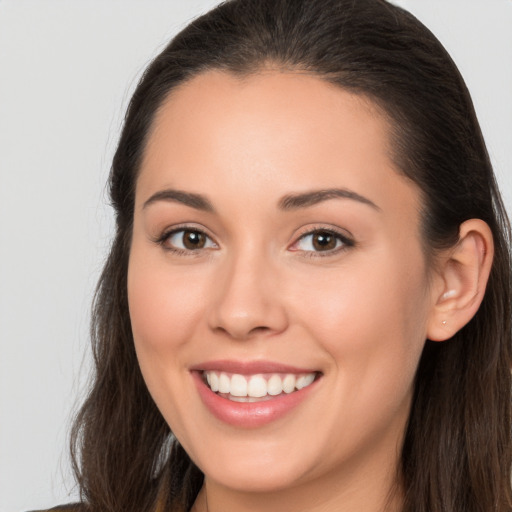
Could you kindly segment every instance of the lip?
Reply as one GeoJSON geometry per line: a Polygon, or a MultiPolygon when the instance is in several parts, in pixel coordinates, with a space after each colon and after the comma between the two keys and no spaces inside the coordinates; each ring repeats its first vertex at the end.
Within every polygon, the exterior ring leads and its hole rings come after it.
{"type": "Polygon", "coordinates": [[[244,361],[222,360],[209,361],[189,367],[191,371],[217,371],[229,373],[234,373],[244,375],[249,375],[263,373],[291,373],[295,374],[306,373],[319,373],[318,369],[306,368],[302,368],[270,361],[244,361]]]}
{"type": "Polygon", "coordinates": [[[261,427],[279,419],[290,413],[302,404],[316,389],[321,379],[321,373],[313,383],[306,387],[288,394],[282,394],[268,400],[257,402],[237,402],[226,399],[213,392],[203,380],[202,371],[214,370],[245,375],[259,373],[311,373],[319,370],[303,369],[277,363],[260,361],[250,362],[220,361],[213,361],[198,365],[190,369],[195,384],[202,401],[211,414],[222,422],[235,427],[249,429],[261,427]]]}

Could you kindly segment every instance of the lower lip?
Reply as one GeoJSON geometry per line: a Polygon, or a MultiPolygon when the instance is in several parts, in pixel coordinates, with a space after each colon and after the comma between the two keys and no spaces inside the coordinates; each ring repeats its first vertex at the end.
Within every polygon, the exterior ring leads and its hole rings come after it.
{"type": "Polygon", "coordinates": [[[246,428],[256,428],[265,425],[283,417],[301,404],[316,387],[319,380],[318,378],[310,385],[300,390],[295,391],[289,394],[283,394],[271,399],[259,402],[236,402],[222,397],[213,392],[203,380],[201,373],[193,370],[192,374],[200,396],[203,402],[208,409],[215,417],[223,422],[237,427],[246,428]]]}

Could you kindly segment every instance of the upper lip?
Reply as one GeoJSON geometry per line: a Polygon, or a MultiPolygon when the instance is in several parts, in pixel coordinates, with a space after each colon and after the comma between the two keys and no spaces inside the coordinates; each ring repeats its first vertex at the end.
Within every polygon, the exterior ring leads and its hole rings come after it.
{"type": "Polygon", "coordinates": [[[263,373],[290,373],[294,374],[313,373],[319,371],[311,368],[301,368],[276,362],[260,360],[258,361],[244,361],[222,360],[213,360],[204,362],[190,367],[190,371],[218,371],[237,374],[248,375],[263,373]]]}

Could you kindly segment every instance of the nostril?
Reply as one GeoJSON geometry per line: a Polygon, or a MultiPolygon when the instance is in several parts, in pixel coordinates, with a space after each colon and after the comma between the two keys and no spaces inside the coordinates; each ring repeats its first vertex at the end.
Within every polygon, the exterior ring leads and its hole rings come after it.
{"type": "Polygon", "coordinates": [[[272,331],[271,327],[263,326],[259,326],[252,328],[248,329],[244,329],[242,325],[238,330],[235,326],[230,326],[229,328],[221,326],[214,327],[214,332],[221,334],[227,335],[235,339],[244,340],[251,338],[251,337],[267,333],[272,331]]]}
{"type": "Polygon", "coordinates": [[[270,328],[266,326],[259,326],[254,328],[248,333],[250,334],[254,332],[263,332],[270,331],[270,328]]]}

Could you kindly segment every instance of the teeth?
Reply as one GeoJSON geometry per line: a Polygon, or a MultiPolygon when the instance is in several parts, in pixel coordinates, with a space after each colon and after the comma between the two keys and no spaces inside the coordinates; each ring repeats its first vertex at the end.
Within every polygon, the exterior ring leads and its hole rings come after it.
{"type": "Polygon", "coordinates": [[[297,381],[295,385],[298,390],[308,386],[313,382],[315,377],[314,374],[307,374],[309,375],[302,376],[297,379],[297,381]]]}
{"type": "Polygon", "coordinates": [[[312,384],[315,379],[316,373],[300,374],[276,374],[266,375],[260,374],[249,376],[245,376],[238,374],[227,374],[222,372],[210,371],[205,371],[204,376],[211,390],[218,393],[230,395],[229,398],[235,401],[246,402],[257,401],[252,399],[268,398],[279,395],[283,393],[289,394],[296,390],[300,390],[312,384]]]}
{"type": "Polygon", "coordinates": [[[261,401],[257,398],[248,396],[242,397],[238,397],[231,395],[230,395],[229,399],[232,401],[238,402],[242,402],[249,403],[261,401]]]}
{"type": "Polygon", "coordinates": [[[244,397],[249,395],[247,394],[248,384],[246,378],[241,375],[235,374],[231,377],[230,385],[230,389],[229,393],[233,396],[238,397],[244,397]]]}
{"type": "Polygon", "coordinates": [[[305,377],[301,376],[296,380],[296,384],[295,385],[298,390],[302,389],[304,387],[305,381],[305,377]]]}
{"type": "Polygon", "coordinates": [[[283,381],[283,391],[288,394],[294,391],[296,382],[296,379],[294,375],[290,374],[287,374],[283,381]]]}
{"type": "Polygon", "coordinates": [[[271,376],[267,383],[267,393],[270,395],[275,396],[281,394],[283,390],[282,380],[278,375],[275,375],[271,376]]]}
{"type": "Polygon", "coordinates": [[[219,377],[216,373],[212,372],[208,374],[207,375],[208,384],[209,384],[212,391],[217,392],[219,389],[219,377]]]}
{"type": "Polygon", "coordinates": [[[222,373],[219,377],[219,387],[218,391],[221,393],[230,393],[230,379],[226,374],[222,373]]]}
{"type": "Polygon", "coordinates": [[[248,383],[247,394],[249,396],[258,398],[267,395],[267,384],[263,376],[259,375],[255,375],[250,378],[248,383]]]}

